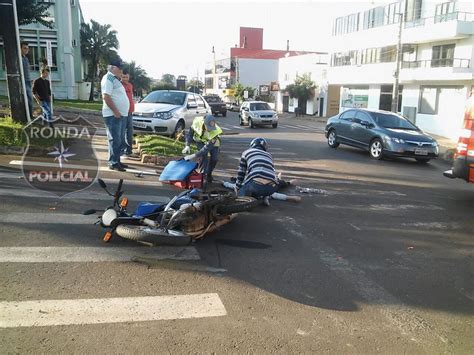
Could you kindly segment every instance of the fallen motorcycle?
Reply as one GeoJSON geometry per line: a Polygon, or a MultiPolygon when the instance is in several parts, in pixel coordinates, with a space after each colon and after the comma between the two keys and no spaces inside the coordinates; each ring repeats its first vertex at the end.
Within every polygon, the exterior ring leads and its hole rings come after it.
{"type": "Polygon", "coordinates": [[[104,211],[97,223],[107,230],[103,239],[107,243],[113,235],[151,245],[186,245],[195,240],[199,240],[209,233],[233,220],[238,212],[247,211],[258,204],[257,200],[250,197],[236,196],[232,193],[224,192],[204,192],[198,189],[187,190],[175,196],[167,203],[156,203],[140,202],[133,214],[127,213],[128,200],[122,189],[124,180],[120,179],[116,190],[112,195],[103,180],[97,179],[100,185],[113,199],[113,204],[104,210],[91,209],[84,211],[83,215],[89,215],[104,211]]]}

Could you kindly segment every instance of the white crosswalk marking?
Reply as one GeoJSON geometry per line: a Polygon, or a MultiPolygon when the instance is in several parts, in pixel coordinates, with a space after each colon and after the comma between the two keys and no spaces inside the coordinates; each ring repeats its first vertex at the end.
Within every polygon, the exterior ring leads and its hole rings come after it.
{"type": "Polygon", "coordinates": [[[227,312],[219,296],[215,293],[202,294],[163,296],[89,299],[61,300],[46,300],[15,302],[0,302],[0,328],[34,327],[39,326],[76,325],[131,322],[212,317],[225,316],[227,312]]]}
{"type": "Polygon", "coordinates": [[[153,260],[173,259],[174,260],[200,260],[200,257],[195,247],[188,246],[186,247],[168,247],[164,248],[136,247],[0,247],[0,263],[48,263],[52,262],[56,263],[77,262],[79,263],[86,262],[132,261],[132,258],[143,257],[153,260]]]}

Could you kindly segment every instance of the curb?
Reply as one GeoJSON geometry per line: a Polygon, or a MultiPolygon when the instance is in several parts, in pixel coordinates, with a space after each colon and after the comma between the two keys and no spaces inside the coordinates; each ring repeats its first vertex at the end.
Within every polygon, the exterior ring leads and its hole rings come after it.
{"type": "Polygon", "coordinates": [[[9,155],[11,154],[18,155],[22,156],[24,153],[26,148],[25,147],[15,146],[0,146],[0,154],[9,155]]]}

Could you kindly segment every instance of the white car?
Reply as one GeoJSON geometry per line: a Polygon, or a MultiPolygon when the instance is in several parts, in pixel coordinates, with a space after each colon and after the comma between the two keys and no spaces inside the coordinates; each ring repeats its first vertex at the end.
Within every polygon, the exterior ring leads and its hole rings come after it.
{"type": "Polygon", "coordinates": [[[176,136],[182,131],[190,127],[193,121],[196,116],[203,116],[212,111],[207,102],[203,99],[201,95],[184,91],[162,90],[150,92],[141,102],[136,104],[132,117],[134,130],[140,130],[165,135],[176,136]]]}
{"type": "Polygon", "coordinates": [[[271,108],[267,102],[259,101],[245,101],[242,105],[240,109],[239,117],[240,121],[240,125],[249,125],[251,129],[258,125],[272,125],[273,128],[277,128],[278,124],[278,114],[271,108]]]}

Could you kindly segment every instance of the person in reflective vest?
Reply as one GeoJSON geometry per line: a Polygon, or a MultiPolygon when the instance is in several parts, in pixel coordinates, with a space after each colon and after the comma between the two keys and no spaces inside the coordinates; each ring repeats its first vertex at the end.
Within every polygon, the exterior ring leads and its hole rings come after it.
{"type": "Polygon", "coordinates": [[[200,160],[200,168],[204,175],[207,183],[212,183],[212,173],[216,165],[217,165],[221,143],[220,135],[222,134],[222,130],[216,123],[215,117],[211,114],[208,114],[204,117],[196,117],[188,131],[186,138],[186,145],[182,151],[183,154],[189,154],[184,157],[185,160],[191,160],[197,158],[200,160]],[[194,154],[190,154],[190,144],[194,141],[199,151],[194,154]]]}

